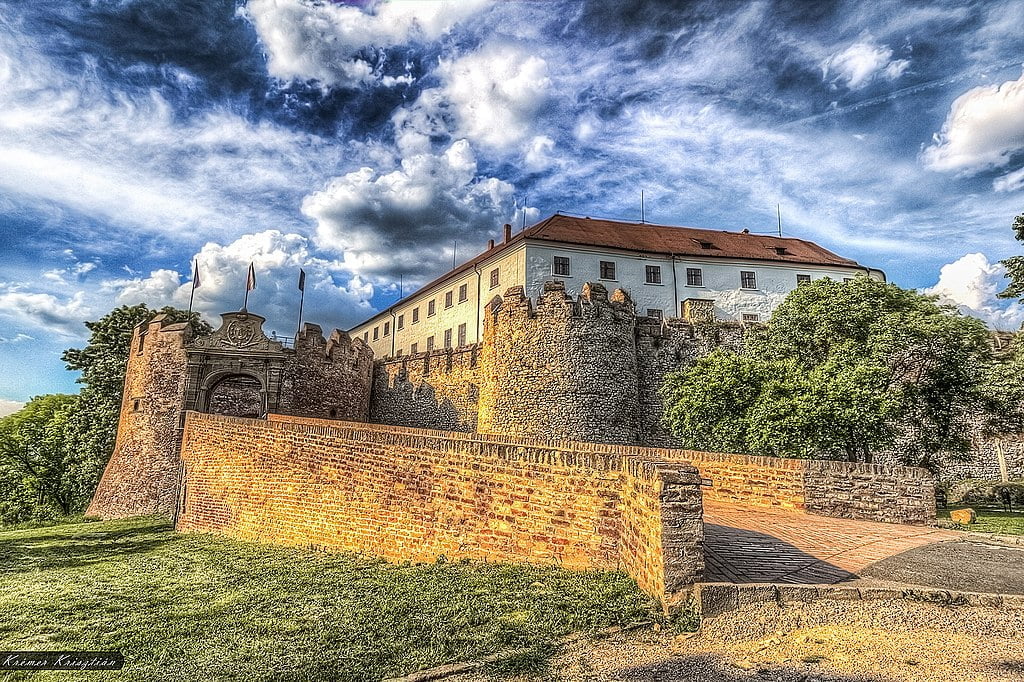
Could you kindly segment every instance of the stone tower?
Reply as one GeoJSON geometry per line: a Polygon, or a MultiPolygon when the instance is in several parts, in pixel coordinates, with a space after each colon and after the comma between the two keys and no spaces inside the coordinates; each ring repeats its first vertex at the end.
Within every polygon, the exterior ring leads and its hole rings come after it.
{"type": "Polygon", "coordinates": [[[567,295],[562,281],[547,282],[535,308],[521,287],[511,287],[502,298],[495,298],[487,309],[481,358],[480,398],[478,425],[479,431],[565,440],[634,444],[638,441],[638,395],[634,305],[625,293],[617,289],[610,298],[604,286],[593,283],[585,284],[577,301],[567,295]]]}
{"type": "Polygon", "coordinates": [[[246,311],[223,313],[221,327],[208,336],[192,339],[188,324],[169,324],[163,314],[137,327],[133,333],[115,449],[86,514],[115,519],[144,514],[174,514],[181,475],[179,453],[185,412],[191,410],[259,419],[270,413],[359,421],[368,419],[373,362],[372,350],[363,342],[336,329],[327,340],[318,325],[306,324],[291,348],[266,336],[262,329],[265,318],[246,311]]]}

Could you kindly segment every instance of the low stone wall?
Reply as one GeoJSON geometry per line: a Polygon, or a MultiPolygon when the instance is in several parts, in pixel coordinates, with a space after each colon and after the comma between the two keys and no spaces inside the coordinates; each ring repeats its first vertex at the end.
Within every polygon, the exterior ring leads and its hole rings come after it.
{"type": "Polygon", "coordinates": [[[925,524],[935,520],[935,479],[927,470],[919,468],[859,464],[839,461],[774,458],[665,449],[666,457],[692,462],[712,485],[704,489],[704,499],[711,502],[764,506],[798,510],[830,517],[861,519],[892,523],[925,524]]]}
{"type": "Polygon", "coordinates": [[[182,447],[184,482],[177,527],[183,531],[215,532],[249,540],[363,552],[396,560],[436,560],[439,556],[562,565],[568,568],[625,570],[643,589],[672,605],[700,578],[703,568],[700,478],[690,464],[636,454],[622,455],[604,446],[589,444],[555,444],[536,440],[276,416],[267,421],[188,413],[182,447]]]}

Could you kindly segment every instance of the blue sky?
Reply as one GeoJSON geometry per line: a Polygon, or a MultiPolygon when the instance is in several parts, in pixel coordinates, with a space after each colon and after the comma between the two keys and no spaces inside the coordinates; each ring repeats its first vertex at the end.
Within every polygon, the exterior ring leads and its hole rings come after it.
{"type": "Polygon", "coordinates": [[[86,321],[122,303],[187,306],[190,263],[198,257],[204,272],[196,307],[208,316],[239,307],[248,262],[255,261],[259,283],[249,307],[269,317],[268,329],[286,333],[294,327],[297,269],[307,270],[307,318],[327,326],[347,327],[395,300],[400,277],[408,290],[447,270],[452,260],[472,257],[507,222],[535,221],[556,211],[638,220],[641,188],[651,222],[771,232],[781,203],[785,231],[886,271],[894,283],[936,292],[1002,329],[1020,327],[1024,306],[994,299],[1002,283],[998,260],[1021,251],[1008,226],[1024,206],[1024,2],[572,2],[412,1],[332,3],[297,0],[0,0],[0,413],[33,395],[76,388],[59,359],[61,350],[84,343],[86,321]]]}

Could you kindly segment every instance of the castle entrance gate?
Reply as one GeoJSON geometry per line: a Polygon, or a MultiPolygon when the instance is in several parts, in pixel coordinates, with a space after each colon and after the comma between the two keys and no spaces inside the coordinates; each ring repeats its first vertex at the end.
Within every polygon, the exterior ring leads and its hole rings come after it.
{"type": "Polygon", "coordinates": [[[241,417],[259,418],[263,416],[266,412],[264,395],[261,382],[255,377],[244,374],[232,374],[222,378],[210,387],[207,396],[207,403],[205,411],[209,413],[241,417]]]}

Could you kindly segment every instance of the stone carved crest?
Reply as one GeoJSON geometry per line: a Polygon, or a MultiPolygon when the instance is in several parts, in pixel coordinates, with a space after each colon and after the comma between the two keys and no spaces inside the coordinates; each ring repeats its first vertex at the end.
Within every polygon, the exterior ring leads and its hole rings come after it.
{"type": "Polygon", "coordinates": [[[258,343],[257,336],[257,331],[254,322],[240,319],[233,319],[227,325],[225,334],[221,341],[221,345],[233,347],[241,349],[250,348],[258,343]]]}
{"type": "Polygon", "coordinates": [[[282,348],[281,344],[270,340],[264,333],[262,328],[265,318],[246,311],[235,312],[222,314],[222,325],[214,333],[207,337],[196,339],[192,344],[192,348],[201,348],[246,351],[263,351],[280,352],[282,348]]]}

